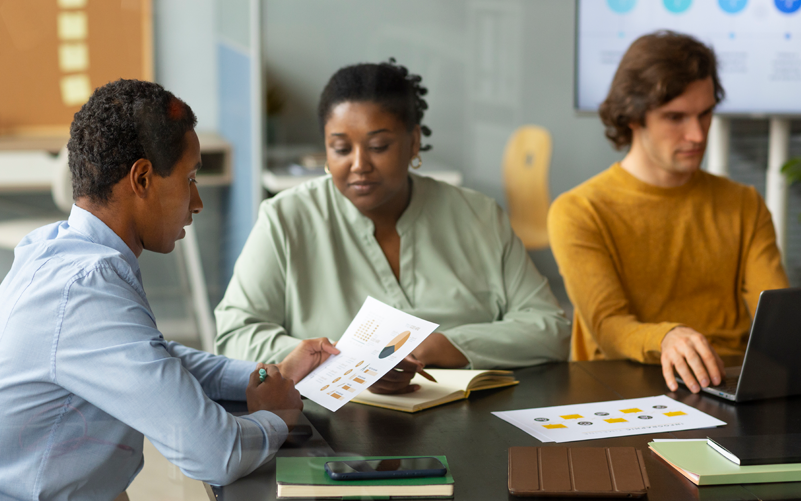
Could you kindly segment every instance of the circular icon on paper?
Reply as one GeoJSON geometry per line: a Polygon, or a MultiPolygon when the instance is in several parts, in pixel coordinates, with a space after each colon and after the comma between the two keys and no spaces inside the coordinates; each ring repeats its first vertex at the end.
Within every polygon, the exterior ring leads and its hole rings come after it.
{"type": "Polygon", "coordinates": [[[334,383],[335,383],[341,379],[341,377],[338,377],[331,382],[334,383]]]}
{"type": "Polygon", "coordinates": [[[663,0],[664,5],[666,9],[672,13],[677,14],[683,13],[688,10],[692,3],[692,0],[663,0]]]}
{"type": "Polygon", "coordinates": [[[596,412],[595,415],[600,416],[607,416],[610,414],[606,412],[596,412]]]}
{"type": "Polygon", "coordinates": [[[620,14],[624,14],[630,12],[636,4],[636,0],[607,0],[607,3],[610,9],[615,12],[620,14]]]}
{"type": "Polygon", "coordinates": [[[639,415],[638,418],[639,419],[647,420],[648,419],[652,419],[652,416],[648,415],[639,415]]]}
{"type": "Polygon", "coordinates": [[[322,391],[328,388],[329,386],[330,385],[326,385],[324,386],[319,390],[322,391]]]}
{"type": "Polygon", "coordinates": [[[656,409],[665,409],[668,407],[664,405],[654,405],[653,408],[656,409]]]}
{"type": "Polygon", "coordinates": [[[787,14],[795,13],[797,11],[801,8],[801,0],[774,0],[777,8],[780,11],[787,14]]]}
{"type": "Polygon", "coordinates": [[[538,418],[534,418],[535,421],[540,422],[546,422],[550,420],[548,418],[540,417],[538,418]]]}
{"type": "Polygon", "coordinates": [[[738,13],[744,9],[747,4],[747,0],[718,0],[719,5],[721,9],[725,12],[732,14],[738,13]]]}
{"type": "Polygon", "coordinates": [[[351,371],[352,373],[352,369],[350,369],[344,373],[344,375],[348,375],[351,371]]]}
{"type": "Polygon", "coordinates": [[[587,421],[580,421],[577,423],[578,425],[587,426],[592,425],[594,423],[587,421]]]}

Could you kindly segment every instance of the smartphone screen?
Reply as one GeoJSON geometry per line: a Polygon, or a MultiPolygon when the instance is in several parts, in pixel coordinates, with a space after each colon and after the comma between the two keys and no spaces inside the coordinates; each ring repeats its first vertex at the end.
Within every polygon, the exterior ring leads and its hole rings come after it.
{"type": "Polygon", "coordinates": [[[331,477],[336,479],[379,478],[417,476],[443,476],[446,471],[443,465],[438,459],[431,457],[349,461],[332,461],[326,463],[326,467],[331,477]]]}

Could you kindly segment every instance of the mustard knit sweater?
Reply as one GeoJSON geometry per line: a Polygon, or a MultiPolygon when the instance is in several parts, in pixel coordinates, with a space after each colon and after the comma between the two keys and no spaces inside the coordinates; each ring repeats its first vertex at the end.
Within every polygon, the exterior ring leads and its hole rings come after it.
{"type": "Polygon", "coordinates": [[[648,363],[659,363],[662,338],[673,328],[682,324],[706,335],[718,354],[742,354],[745,350],[752,317],[762,290],[788,287],[769,211],[755,189],[702,171],[696,172],[687,184],[674,188],[662,188],[643,183],[615,163],[607,170],[557,198],[550,209],[548,223],[551,246],[575,309],[571,352],[572,360],[586,360],[627,358],[648,363]]]}

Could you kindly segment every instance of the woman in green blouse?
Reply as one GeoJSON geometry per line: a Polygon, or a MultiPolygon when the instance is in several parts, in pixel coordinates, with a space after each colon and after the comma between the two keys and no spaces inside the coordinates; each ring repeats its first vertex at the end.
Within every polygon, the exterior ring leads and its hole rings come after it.
{"type": "Polygon", "coordinates": [[[515,236],[504,213],[493,200],[479,193],[412,174],[408,168],[420,166],[421,136],[432,132],[421,123],[426,105],[420,78],[392,61],[379,64],[361,64],[342,68],[333,75],[321,95],[318,114],[325,141],[328,175],[263,201],[255,226],[235,266],[233,278],[217,311],[217,351],[229,357],[270,363],[281,360],[300,340],[324,336],[336,340],[342,335],[368,295],[408,313],[439,324],[441,330],[432,334],[400,366],[370,388],[377,392],[403,392],[417,389],[407,383],[420,365],[450,368],[511,368],[567,359],[570,327],[546,283],[531,262],[521,241],[515,236]]]}

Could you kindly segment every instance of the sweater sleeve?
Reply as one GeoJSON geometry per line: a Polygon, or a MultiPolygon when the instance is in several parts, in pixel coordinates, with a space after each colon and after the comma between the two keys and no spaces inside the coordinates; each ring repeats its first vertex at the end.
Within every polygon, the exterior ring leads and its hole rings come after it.
{"type": "Polygon", "coordinates": [[[764,290],[776,289],[789,287],[789,282],[782,264],[780,253],[776,244],[776,236],[770,213],[762,199],[755,189],[751,188],[755,202],[755,215],[752,219],[753,223],[753,229],[751,241],[746,243],[742,291],[752,319],[755,313],[760,293],[764,290]]]}
{"type": "MultiPolygon", "coordinates": [[[[578,314],[605,356],[610,359],[626,358],[647,363],[659,362],[662,340],[669,331],[680,324],[672,322],[647,323],[639,321],[632,310],[620,277],[622,266],[615,252],[615,245],[608,232],[588,201],[576,195],[564,194],[554,201],[548,215],[548,228],[552,249],[569,296],[578,314]]],[[[574,326],[574,336],[578,327],[577,322],[574,326]]]]}

